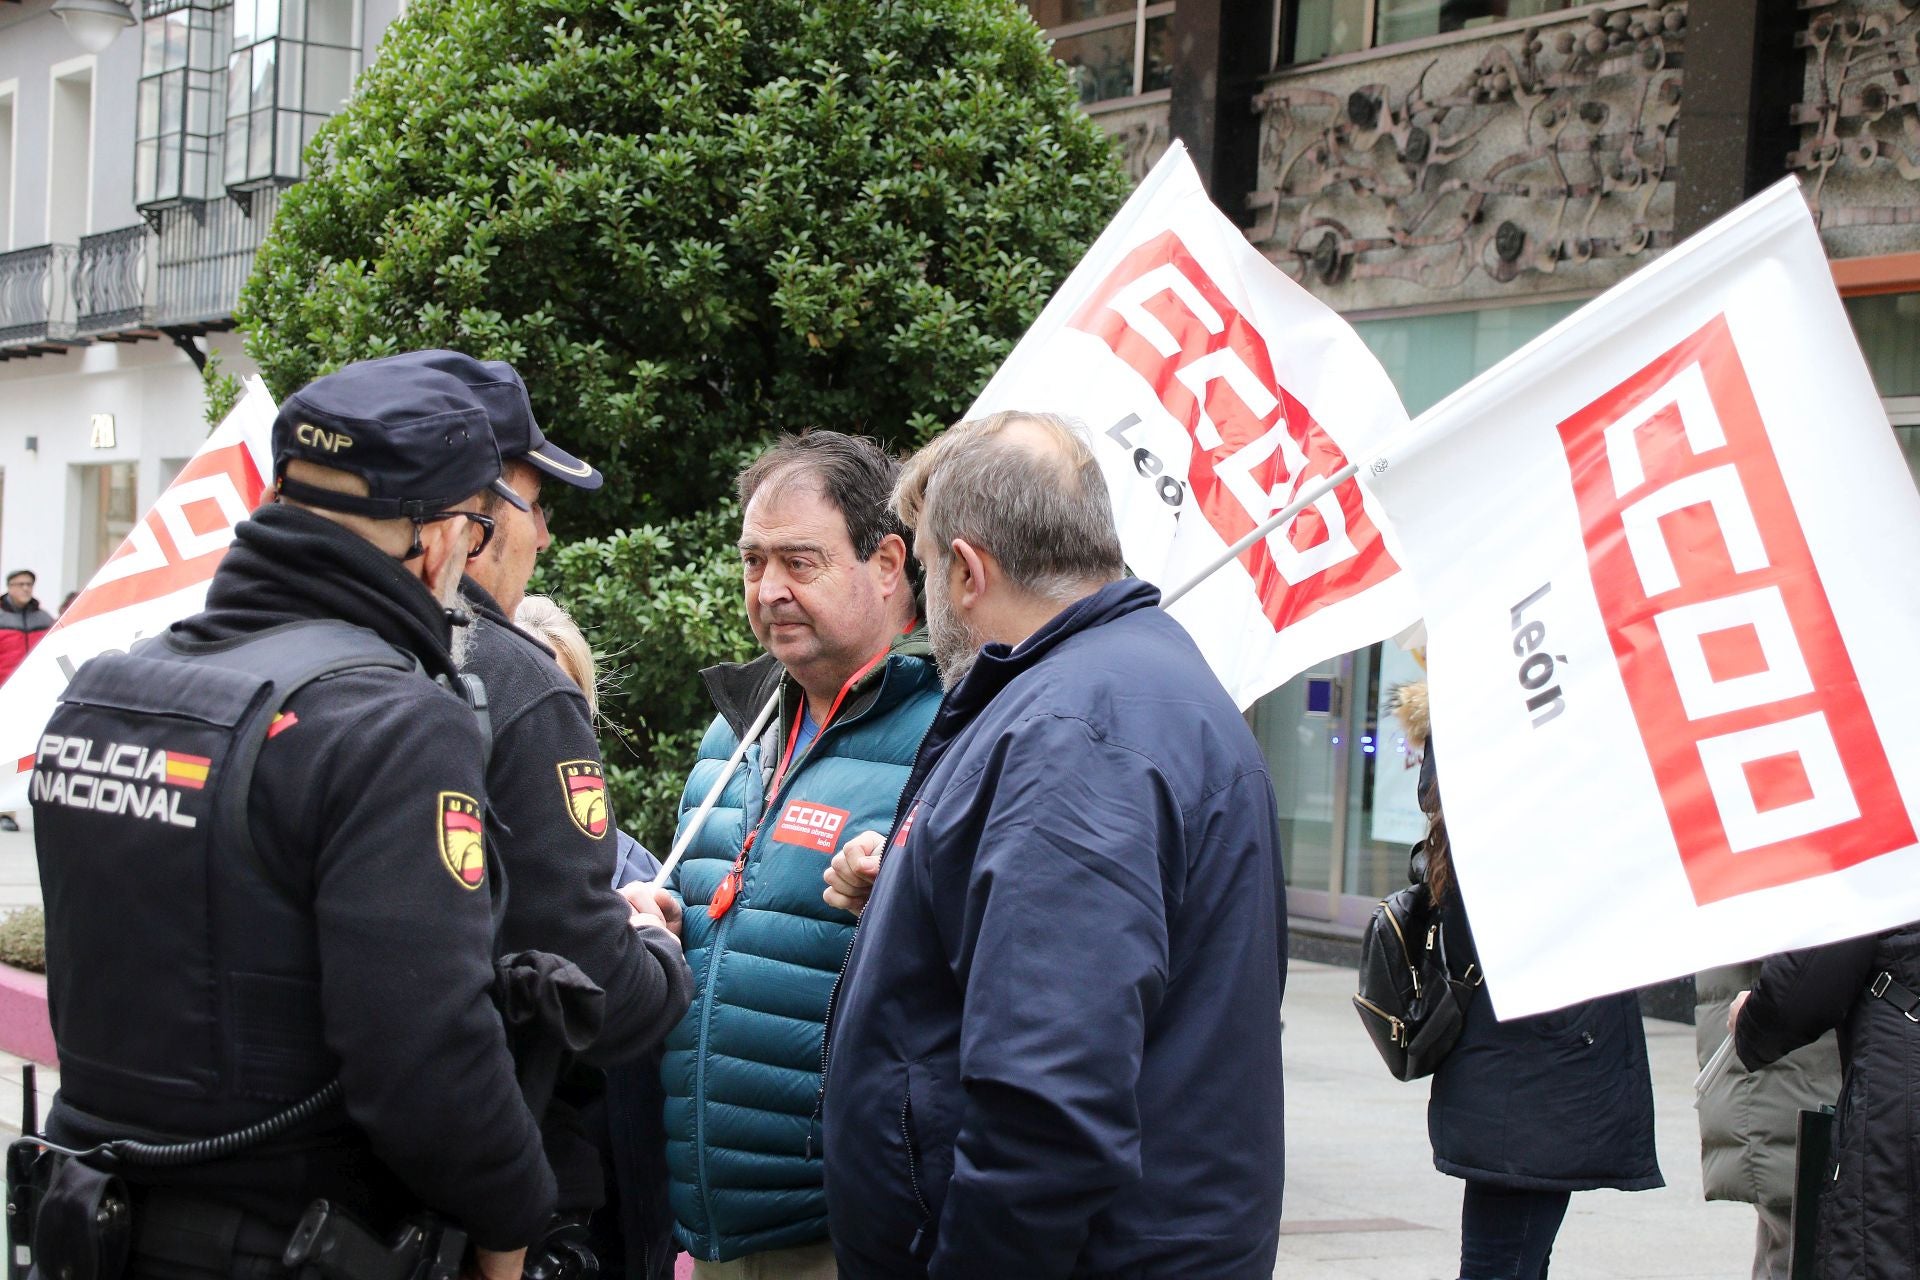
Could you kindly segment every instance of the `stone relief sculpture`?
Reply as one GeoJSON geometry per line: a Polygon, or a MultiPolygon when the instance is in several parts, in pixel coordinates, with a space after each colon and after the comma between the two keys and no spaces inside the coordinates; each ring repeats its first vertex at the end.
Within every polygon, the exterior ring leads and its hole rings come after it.
{"type": "Polygon", "coordinates": [[[1672,244],[1671,184],[1686,16],[1684,2],[1559,13],[1517,32],[1351,63],[1346,67],[1275,79],[1255,99],[1263,119],[1259,187],[1248,201],[1258,219],[1250,237],[1296,278],[1345,305],[1405,304],[1429,297],[1499,296],[1524,276],[1565,276],[1567,288],[1588,288],[1624,274],[1633,259],[1672,244]]]}

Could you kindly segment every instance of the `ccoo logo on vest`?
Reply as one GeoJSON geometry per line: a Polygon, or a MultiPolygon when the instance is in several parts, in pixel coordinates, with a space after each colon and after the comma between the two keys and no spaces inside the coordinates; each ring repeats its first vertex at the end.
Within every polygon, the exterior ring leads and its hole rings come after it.
{"type": "Polygon", "coordinates": [[[35,758],[30,794],[33,802],[158,821],[185,828],[198,826],[195,815],[180,812],[184,792],[204,790],[212,761],[207,757],[127,743],[104,742],[81,736],[43,734],[35,758]]]}
{"type": "Polygon", "coordinates": [[[570,818],[583,833],[596,839],[604,837],[609,827],[603,768],[598,762],[587,760],[563,761],[556,765],[570,818]]]}

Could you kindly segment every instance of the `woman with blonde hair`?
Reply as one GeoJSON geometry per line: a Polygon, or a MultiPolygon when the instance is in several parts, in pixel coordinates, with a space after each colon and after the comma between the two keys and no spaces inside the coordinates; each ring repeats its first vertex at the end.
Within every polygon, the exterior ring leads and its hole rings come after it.
{"type": "MultiPolygon", "coordinates": [[[[595,1229],[623,1240],[628,1280],[670,1280],[678,1250],[672,1235],[673,1216],[668,1200],[662,1089],[659,1051],[633,1062],[608,1069],[602,1147],[611,1163],[610,1194],[595,1229]]],[[[597,663],[584,635],[565,609],[546,596],[528,595],[515,610],[514,623],[551,649],[560,668],[583,691],[591,714],[598,716],[597,663]]],[[[613,871],[613,887],[651,880],[658,873],[660,862],[632,836],[615,826],[617,864],[613,871]]]]}

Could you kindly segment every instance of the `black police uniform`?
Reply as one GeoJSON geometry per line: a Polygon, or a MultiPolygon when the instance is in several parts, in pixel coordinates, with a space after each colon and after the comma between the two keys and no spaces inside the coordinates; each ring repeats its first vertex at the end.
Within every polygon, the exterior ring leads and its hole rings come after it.
{"type": "MultiPolygon", "coordinates": [[[[310,1200],[331,1198],[380,1232],[418,1206],[444,1213],[483,1247],[509,1250],[537,1239],[553,1212],[554,1190],[491,997],[493,918],[481,837],[484,737],[470,706],[434,678],[452,678],[449,617],[403,565],[336,523],[294,507],[268,506],[242,524],[209,589],[206,610],[125,657],[87,663],[42,739],[32,787],[48,937],[50,1010],[64,1074],[46,1129],[53,1141],[80,1147],[108,1138],[189,1139],[229,1132],[277,1112],[337,1077],[346,1105],[239,1155],[172,1168],[124,1168],[134,1198],[134,1275],[263,1274],[310,1200]],[[278,701],[230,670],[259,644],[303,622],[357,635],[361,658],[278,701]]],[[[345,400],[291,397],[274,432],[277,458],[295,426],[320,427],[336,450],[349,438],[380,493],[424,493],[436,478],[454,490],[425,505],[443,507],[482,486],[499,467],[484,417],[457,388],[408,379],[404,362],[372,382],[347,376],[345,400]],[[445,450],[492,453],[487,474],[445,465],[445,450]],[[413,410],[394,426],[394,403],[356,401],[381,387],[413,410]]]]}
{"type": "MultiPolygon", "coordinates": [[[[495,847],[512,888],[498,935],[501,952],[540,950],[566,956],[605,992],[605,1018],[597,1039],[578,1055],[583,1063],[599,1068],[634,1060],[660,1044],[691,1003],[692,979],[677,938],[659,926],[628,927],[629,907],[611,888],[615,859],[615,834],[606,799],[600,754],[585,699],[545,646],[513,625],[477,583],[466,582],[462,594],[476,619],[464,670],[481,678],[489,693],[493,751],[487,782],[488,800],[504,829],[495,847]]],[[[559,1184],[558,1209],[563,1216],[591,1212],[606,1198],[600,1152],[582,1126],[579,1111],[603,1090],[598,1071],[575,1071],[566,1078],[541,1123],[547,1154],[559,1184]]]]}

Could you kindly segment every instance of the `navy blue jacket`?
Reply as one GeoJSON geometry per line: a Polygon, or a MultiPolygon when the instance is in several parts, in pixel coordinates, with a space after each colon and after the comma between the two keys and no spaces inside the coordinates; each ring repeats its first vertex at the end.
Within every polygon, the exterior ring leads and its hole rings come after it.
{"type": "Polygon", "coordinates": [[[1275,1263],[1284,1174],[1280,1014],[1286,962],[1284,882],[1271,778],[1247,726],[1183,629],[1158,608],[1153,587],[1124,579],[1071,606],[1016,649],[991,644],[944,702],[918,758],[832,1012],[822,1118],[830,1228],[842,1276],[1202,1276],[1267,1280],[1275,1263]]]}
{"type": "MultiPolygon", "coordinates": [[[[1449,1175],[1502,1188],[1576,1191],[1603,1188],[1634,1191],[1663,1187],[1655,1146],[1653,1093],[1642,1017],[1635,993],[1610,995],[1542,1014],[1498,1022],[1484,991],[1470,1001],[1459,1041],[1433,1074],[1427,1122],[1436,1168],[1449,1175]]],[[[1451,963],[1457,973],[1479,963],[1468,914],[1457,887],[1441,903],[1451,963]]]]}

